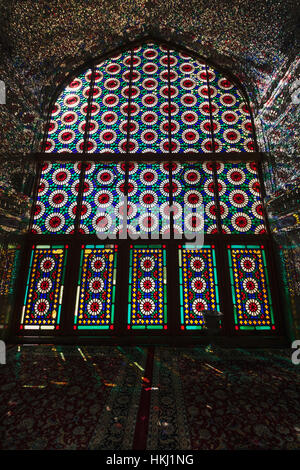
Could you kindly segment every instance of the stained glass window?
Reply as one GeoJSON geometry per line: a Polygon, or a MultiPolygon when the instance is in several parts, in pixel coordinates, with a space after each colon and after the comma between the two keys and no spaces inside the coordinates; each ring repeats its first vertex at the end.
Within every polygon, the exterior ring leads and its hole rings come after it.
{"type": "Polygon", "coordinates": [[[166,251],[165,246],[144,246],[138,245],[130,248],[129,282],[128,313],[128,329],[167,329],[167,284],[166,261],[166,251]]]}
{"type": "Polygon", "coordinates": [[[89,136],[87,144],[87,152],[104,152],[123,153],[127,151],[128,111],[129,112],[128,102],[129,96],[129,77],[131,62],[131,52],[126,52],[122,54],[118,54],[96,66],[95,71],[95,81],[93,97],[93,101],[91,107],[91,117],[89,123],[89,136]]]}
{"type": "Polygon", "coordinates": [[[245,329],[274,329],[273,310],[264,249],[257,245],[267,236],[258,172],[255,140],[250,105],[233,79],[218,71],[191,52],[176,50],[167,44],[146,40],[108,57],[94,60],[86,71],[69,81],[52,107],[42,150],[53,155],[49,162],[42,162],[31,229],[35,245],[32,250],[21,324],[24,329],[59,329],[67,249],[60,240],[70,240],[68,289],[74,293],[76,277],[76,296],[67,295],[68,310],[72,311],[74,334],[86,330],[108,332],[114,329],[116,323],[124,329],[145,331],[169,329],[167,314],[167,264],[172,267],[179,282],[178,292],[169,286],[169,295],[175,295],[181,312],[168,312],[177,318],[183,334],[202,330],[204,323],[202,311],[224,309],[224,331],[233,328],[226,302],[226,292],[232,291],[236,332],[245,329]],[[44,234],[51,234],[54,246],[37,245],[44,234]],[[228,234],[235,235],[233,243],[248,243],[253,240],[253,245],[226,246],[228,234]],[[229,256],[230,272],[226,272],[227,262],[216,266],[216,246],[221,260],[229,256]],[[248,161],[238,161],[233,152],[249,152],[248,161]],[[66,155],[56,155],[63,152],[77,153],[76,162],[66,155]],[[120,299],[120,311],[115,311],[115,298],[120,299]],[[74,266],[79,266],[79,273],[72,273],[74,266]],[[48,273],[44,264],[53,266],[48,273]],[[128,302],[123,303],[128,292],[128,302]]]}
{"type": "Polygon", "coordinates": [[[180,293],[180,307],[181,313],[180,317],[181,329],[193,330],[194,329],[200,329],[204,326],[203,310],[208,310],[219,311],[219,302],[218,283],[215,253],[215,247],[206,245],[199,247],[192,245],[179,246],[179,271],[180,293]]]}
{"type": "Polygon", "coordinates": [[[124,163],[117,164],[111,163],[103,163],[103,164],[88,162],[86,165],[81,212],[81,216],[80,233],[93,233],[97,232],[99,236],[110,233],[113,234],[118,232],[123,219],[123,200],[125,180],[125,167],[124,163]]]}
{"type": "Polygon", "coordinates": [[[145,152],[164,153],[169,152],[169,140],[168,136],[169,114],[169,105],[168,98],[169,94],[168,77],[168,55],[165,47],[156,45],[151,43],[134,48],[131,92],[130,111],[130,122],[129,127],[130,131],[129,148],[130,153],[145,152]]]}
{"type": "Polygon", "coordinates": [[[153,239],[160,233],[166,236],[170,233],[170,209],[172,205],[173,219],[173,228],[175,236],[184,232],[201,232],[213,234],[218,232],[218,218],[224,233],[253,233],[257,235],[266,234],[257,168],[256,162],[226,162],[182,163],[176,162],[168,163],[138,163],[134,162],[108,163],[85,162],[85,176],[82,186],[80,182],[82,163],[56,163],[45,162],[42,168],[34,214],[32,234],[49,233],[54,234],[73,233],[77,210],[77,199],[80,198],[80,224],[79,231],[83,234],[101,233],[107,238],[110,234],[121,233],[126,225],[130,234],[143,233],[150,233],[153,239]],[[215,198],[215,175],[218,183],[218,204],[215,198]],[[124,204],[127,200],[127,218],[124,222],[124,204]]]}
{"type": "Polygon", "coordinates": [[[262,234],[266,233],[263,216],[263,209],[260,191],[260,184],[258,178],[256,162],[250,162],[246,163],[241,162],[237,163],[218,163],[218,178],[220,207],[222,223],[222,228],[225,233],[249,233],[262,234]]]}
{"type": "Polygon", "coordinates": [[[234,320],[236,330],[266,330],[275,329],[274,323],[273,310],[266,260],[265,250],[263,246],[258,246],[232,245],[228,247],[228,254],[230,273],[232,296],[234,308],[234,320]]]}
{"type": "Polygon", "coordinates": [[[54,153],[62,152],[81,153],[84,149],[84,138],[86,122],[86,118],[88,110],[88,99],[90,91],[91,75],[91,70],[89,69],[72,80],[60,95],[53,107],[48,128],[48,137],[45,144],[45,152],[54,153]]]}
{"type": "Polygon", "coordinates": [[[203,163],[173,163],[172,170],[172,183],[176,189],[173,193],[174,221],[174,231],[181,233],[186,232],[196,232],[215,233],[217,229],[216,222],[216,207],[214,197],[213,169],[211,161],[203,163]],[[184,218],[181,214],[184,213],[184,218]]]}
{"type": "Polygon", "coordinates": [[[85,329],[113,329],[114,325],[115,293],[116,282],[117,250],[117,246],[111,245],[88,245],[82,246],[80,262],[80,267],[76,297],[76,303],[74,321],[74,329],[82,330],[85,329]]]}
{"type": "Polygon", "coordinates": [[[251,152],[255,150],[252,132],[252,126],[249,108],[241,94],[234,84],[220,73],[212,68],[208,68],[209,80],[209,91],[211,99],[211,108],[213,120],[213,133],[215,148],[215,152],[226,152],[230,151],[245,152],[251,152]]]}
{"type": "Polygon", "coordinates": [[[149,164],[137,164],[133,163],[130,168],[128,184],[128,230],[132,233],[140,232],[146,234],[150,234],[153,238],[155,234],[164,233],[169,231],[169,193],[170,189],[169,180],[169,169],[168,165],[155,163],[149,164]]]}
{"type": "Polygon", "coordinates": [[[212,151],[210,116],[207,88],[207,79],[205,63],[194,59],[186,54],[170,50],[170,79],[171,117],[171,148],[172,152],[196,152],[200,153],[212,151]]]}
{"type": "Polygon", "coordinates": [[[32,247],[24,303],[22,311],[21,324],[20,328],[36,330],[36,329],[47,330],[59,329],[61,315],[61,311],[67,255],[68,246],[59,245],[55,246],[37,245],[32,247]]]}
{"type": "Polygon", "coordinates": [[[36,234],[45,233],[54,233],[58,234],[65,233],[72,233],[74,229],[74,222],[76,215],[78,188],[79,190],[80,164],[54,162],[56,163],[44,162],[42,169],[38,189],[38,194],[36,203],[34,209],[34,219],[32,228],[32,232],[36,234]]]}
{"type": "Polygon", "coordinates": [[[123,153],[172,153],[195,152],[199,153],[232,151],[243,152],[251,152],[255,149],[249,108],[240,91],[229,79],[200,60],[194,58],[188,54],[171,49],[167,46],[147,42],[130,50],[118,53],[110,58],[98,63],[91,69],[72,80],[58,98],[53,108],[45,142],[45,151],[54,153],[63,151],[100,153],[104,152],[123,153]]]}

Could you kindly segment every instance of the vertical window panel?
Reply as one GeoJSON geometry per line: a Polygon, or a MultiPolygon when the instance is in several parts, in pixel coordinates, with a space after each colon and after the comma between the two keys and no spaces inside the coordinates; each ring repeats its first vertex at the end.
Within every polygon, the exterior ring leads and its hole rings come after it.
{"type": "Polygon", "coordinates": [[[208,68],[210,76],[209,84],[212,108],[213,122],[213,132],[216,150],[218,152],[234,151],[243,152],[252,152],[255,150],[254,145],[252,125],[248,106],[241,94],[234,84],[220,73],[212,68],[208,68]]]}
{"type": "Polygon", "coordinates": [[[169,153],[168,123],[169,105],[168,96],[168,77],[167,48],[150,43],[135,48],[133,58],[133,69],[131,91],[130,135],[129,148],[131,153],[139,152],[169,153]]]}
{"type": "Polygon", "coordinates": [[[59,329],[61,309],[63,294],[65,273],[67,256],[67,245],[47,246],[38,245],[32,247],[28,276],[27,280],[25,297],[20,325],[21,329],[35,330],[39,329],[44,330],[48,330],[59,329]]]}
{"type": "Polygon", "coordinates": [[[260,185],[257,172],[257,167],[255,162],[238,162],[236,163],[217,163],[218,181],[220,205],[221,213],[222,229],[225,233],[254,233],[258,235],[266,233],[263,216],[263,207],[260,192],[260,185]]]}
{"type": "Polygon", "coordinates": [[[167,284],[166,261],[166,252],[165,247],[160,245],[154,246],[138,245],[130,248],[129,285],[128,312],[128,329],[167,329],[167,284]]]}
{"type": "Polygon", "coordinates": [[[216,218],[216,208],[214,194],[213,168],[211,162],[204,163],[196,163],[191,164],[187,163],[179,164],[180,163],[173,164],[172,177],[173,184],[178,187],[178,191],[174,193],[173,200],[173,206],[175,206],[174,221],[174,231],[181,233],[184,231],[199,233],[204,231],[204,233],[217,233],[216,218]]]}
{"type": "Polygon", "coordinates": [[[83,152],[84,137],[88,104],[88,99],[90,91],[91,75],[91,70],[89,69],[73,79],[60,95],[53,107],[48,128],[48,137],[45,144],[45,152],[54,153],[64,152],[79,153],[83,152]]]}
{"type": "Polygon", "coordinates": [[[232,296],[234,308],[234,320],[236,330],[266,330],[275,329],[274,323],[272,302],[264,247],[259,246],[233,245],[228,247],[228,254],[230,273],[232,296]]]}
{"type": "Polygon", "coordinates": [[[82,330],[85,329],[113,329],[114,325],[115,294],[116,282],[117,256],[117,247],[113,245],[89,245],[82,246],[77,290],[76,295],[76,303],[74,321],[74,329],[82,330]]]}
{"type": "Polygon", "coordinates": [[[219,305],[218,282],[217,276],[215,253],[214,245],[198,247],[194,245],[185,245],[179,247],[179,272],[180,294],[180,309],[181,313],[180,317],[181,329],[185,330],[202,329],[204,325],[203,310],[208,310],[219,311],[219,305]]]}
{"type": "Polygon", "coordinates": [[[87,144],[87,151],[92,153],[97,152],[127,153],[127,147],[128,105],[131,56],[131,51],[128,51],[117,55],[110,58],[97,65],[95,69],[95,81],[89,126],[89,136],[87,144]]]}
{"type": "Polygon", "coordinates": [[[170,188],[169,181],[169,166],[165,163],[142,164],[132,163],[130,167],[128,185],[128,228],[131,233],[151,234],[152,238],[159,233],[169,233],[170,228],[169,211],[169,192],[170,188]]]}
{"type": "Polygon", "coordinates": [[[68,233],[73,233],[74,229],[74,222],[76,215],[77,199],[79,186],[80,170],[80,163],[56,163],[45,162],[42,167],[38,190],[37,200],[34,209],[34,216],[32,229],[32,233],[38,234],[43,233],[59,234],[68,233]]]}
{"type": "Polygon", "coordinates": [[[86,167],[81,210],[81,215],[80,232],[88,234],[98,232],[100,236],[106,234],[113,234],[118,232],[123,219],[122,205],[122,199],[124,194],[125,176],[125,164],[121,163],[117,164],[113,163],[100,163],[88,162],[86,167]]]}
{"type": "Polygon", "coordinates": [[[171,148],[172,152],[192,152],[203,153],[212,151],[211,128],[205,63],[194,59],[185,54],[170,50],[170,87],[171,109],[171,148]]]}

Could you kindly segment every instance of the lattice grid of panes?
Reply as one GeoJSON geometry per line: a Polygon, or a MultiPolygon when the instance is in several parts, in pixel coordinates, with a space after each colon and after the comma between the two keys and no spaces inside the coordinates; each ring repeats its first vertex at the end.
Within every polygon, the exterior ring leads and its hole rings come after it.
{"type": "Polygon", "coordinates": [[[181,237],[182,233],[204,233],[213,234],[218,233],[218,219],[224,233],[253,234],[260,235],[266,233],[257,167],[256,162],[224,162],[182,163],[176,162],[168,163],[140,163],[134,162],[108,163],[85,162],[84,184],[80,184],[82,163],[56,163],[45,162],[42,168],[31,233],[68,234],[74,233],[77,210],[80,214],[79,232],[83,234],[97,233],[102,239],[127,230],[133,235],[139,233],[151,233],[151,238],[157,238],[160,233],[167,237],[171,230],[170,223],[172,222],[175,236],[181,237]],[[216,191],[214,178],[217,178],[218,205],[216,199],[216,191]],[[77,208],[77,199],[81,200],[79,210],[77,208]],[[173,213],[170,221],[170,209],[173,213]]]}
{"type": "Polygon", "coordinates": [[[76,215],[77,201],[79,186],[80,170],[81,166],[80,163],[72,163],[54,162],[56,163],[45,162],[42,167],[41,172],[36,203],[34,209],[34,215],[32,228],[31,232],[36,234],[47,233],[57,234],[68,233],[73,233],[74,229],[74,223],[76,215]]]}
{"type": "MultiPolygon", "coordinates": [[[[200,60],[164,45],[147,42],[106,59],[74,78],[60,95],[53,107],[45,141],[44,152],[91,153],[91,160],[98,153],[134,154],[149,153],[161,154],[163,160],[169,153],[251,152],[255,150],[251,117],[247,102],[238,89],[228,78],[200,60]]],[[[130,233],[147,234],[153,238],[173,232],[179,236],[185,231],[216,235],[220,226],[224,234],[266,234],[257,168],[254,162],[221,162],[181,163],[177,156],[169,171],[169,163],[139,162],[116,163],[95,161],[86,163],[83,175],[81,163],[45,162],[42,168],[32,227],[32,234],[73,234],[75,230],[82,235],[97,234],[109,239],[126,228],[130,233]],[[127,211],[123,206],[126,195],[127,211]]],[[[129,258],[128,329],[167,329],[166,247],[162,245],[135,245],[130,248],[129,258]]],[[[73,329],[112,329],[114,325],[114,310],[117,252],[114,245],[82,245],[73,329]],[[93,264],[94,258],[103,263],[103,270],[97,270],[93,264]]],[[[237,330],[274,328],[274,324],[264,248],[243,246],[228,248],[232,292],[235,308],[235,326],[237,330]],[[255,265],[255,274],[240,270],[238,279],[235,271],[240,262],[236,249],[242,250],[255,265]],[[245,281],[241,288],[240,279],[245,281]]],[[[66,253],[66,247],[56,246],[34,247],[31,259],[21,328],[59,328],[66,253]],[[40,277],[35,259],[36,253],[46,248],[50,258],[54,256],[57,284],[52,288],[61,291],[57,302],[57,293],[42,291],[36,280],[40,277]],[[60,249],[63,253],[57,258],[60,249]]],[[[219,310],[219,290],[214,246],[190,247],[183,245],[179,250],[181,328],[185,330],[201,329],[203,325],[202,309],[219,310]]]]}
{"type": "Polygon", "coordinates": [[[69,152],[74,153],[82,153],[84,150],[84,139],[86,120],[88,109],[88,99],[90,91],[91,75],[91,70],[89,69],[72,80],[59,96],[52,109],[48,126],[48,137],[45,144],[45,151],[51,153],[69,152]]]}
{"type": "Polygon", "coordinates": [[[252,123],[249,108],[240,92],[232,82],[226,78],[219,72],[208,67],[209,81],[209,91],[211,99],[211,103],[210,108],[212,112],[213,122],[213,137],[216,152],[231,152],[235,151],[240,152],[251,152],[255,150],[252,132],[252,123]]]}
{"type": "Polygon", "coordinates": [[[132,59],[133,63],[131,93],[130,112],[130,122],[129,126],[130,130],[129,147],[130,153],[141,153],[145,152],[160,153],[165,153],[169,151],[168,126],[169,103],[168,102],[169,89],[168,84],[168,58],[166,49],[162,46],[157,45],[150,43],[135,48],[132,59]]]}
{"type": "Polygon", "coordinates": [[[129,109],[128,105],[129,93],[129,77],[131,61],[131,52],[126,52],[122,54],[118,54],[96,66],[95,73],[95,80],[92,105],[91,106],[91,117],[89,127],[89,136],[87,144],[87,151],[92,153],[97,152],[104,152],[123,153],[127,151],[127,139],[128,117],[129,109]]]}
{"type": "Polygon", "coordinates": [[[93,89],[90,88],[92,73],[90,69],[72,80],[58,98],[53,108],[45,142],[45,151],[54,153],[65,151],[74,153],[83,152],[100,153],[104,152],[123,153],[178,153],[191,152],[202,153],[231,151],[248,152],[255,150],[250,112],[247,103],[238,88],[219,72],[187,54],[171,49],[166,46],[149,42],[117,54],[93,67],[93,89]],[[88,112],[90,119],[86,122],[88,112]]]}
{"type": "Polygon", "coordinates": [[[273,310],[269,279],[266,260],[265,250],[263,246],[237,245],[228,245],[228,254],[232,296],[234,308],[235,330],[268,330],[275,329],[273,310]]]}
{"type": "Polygon", "coordinates": [[[139,163],[133,163],[130,168],[130,172],[128,180],[128,229],[132,234],[136,233],[151,234],[151,238],[160,233],[164,233],[169,231],[169,193],[170,189],[169,180],[169,169],[168,165],[156,163],[147,164],[139,163]]]}
{"type": "Polygon", "coordinates": [[[112,163],[101,163],[88,162],[86,164],[81,211],[80,232],[84,234],[97,233],[100,237],[119,232],[123,217],[123,202],[125,178],[125,168],[123,163],[118,164],[112,163]]]}
{"type": "Polygon", "coordinates": [[[197,163],[183,163],[181,164],[177,162],[172,164],[172,176],[173,196],[172,205],[173,203],[174,232],[179,233],[184,233],[191,237],[193,234],[210,233],[214,233],[217,231],[216,218],[217,211],[215,201],[215,191],[213,177],[213,168],[211,162],[197,163]]]}
{"type": "Polygon", "coordinates": [[[37,245],[32,247],[27,280],[26,285],[26,289],[20,325],[20,329],[33,330],[50,330],[59,329],[63,296],[64,284],[68,245],[57,245],[53,246],[47,245],[37,245]]]}
{"type": "Polygon", "coordinates": [[[257,166],[255,162],[247,162],[249,163],[239,162],[231,163],[218,163],[218,181],[222,229],[226,233],[254,233],[258,235],[266,233],[263,214],[263,208],[260,190],[260,184],[258,179],[257,166]]]}

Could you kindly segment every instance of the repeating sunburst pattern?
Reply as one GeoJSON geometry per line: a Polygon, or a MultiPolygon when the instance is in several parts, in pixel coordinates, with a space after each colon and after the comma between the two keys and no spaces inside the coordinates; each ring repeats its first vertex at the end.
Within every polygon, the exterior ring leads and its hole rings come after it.
{"type": "Polygon", "coordinates": [[[241,152],[253,152],[255,148],[250,112],[247,103],[238,88],[223,75],[200,60],[160,44],[144,43],[95,65],[93,72],[89,69],[72,80],[58,98],[53,107],[47,133],[44,150],[53,153],[61,152],[122,153],[178,153],[191,152],[202,153],[236,151],[241,152]],[[93,88],[90,84],[93,75],[93,88]]]}
{"type": "Polygon", "coordinates": [[[256,246],[252,247],[242,246],[228,246],[228,254],[230,270],[232,294],[234,309],[235,328],[238,330],[249,330],[253,329],[260,330],[266,330],[275,329],[274,322],[272,302],[266,263],[266,259],[264,247],[256,246]]]}
{"type": "Polygon", "coordinates": [[[129,289],[128,324],[128,329],[167,329],[167,300],[166,285],[167,281],[166,272],[166,251],[164,246],[158,246],[155,248],[150,248],[146,246],[131,248],[130,255],[129,289]]]}
{"type": "Polygon", "coordinates": [[[26,287],[26,290],[20,325],[20,329],[43,329],[41,330],[59,329],[63,292],[67,253],[68,246],[58,246],[46,247],[37,245],[32,248],[29,270],[26,287]]]}
{"type": "Polygon", "coordinates": [[[36,234],[49,233],[54,234],[73,233],[77,207],[77,200],[81,167],[81,163],[55,163],[45,162],[42,167],[36,202],[34,208],[34,217],[31,231],[36,234]]]}

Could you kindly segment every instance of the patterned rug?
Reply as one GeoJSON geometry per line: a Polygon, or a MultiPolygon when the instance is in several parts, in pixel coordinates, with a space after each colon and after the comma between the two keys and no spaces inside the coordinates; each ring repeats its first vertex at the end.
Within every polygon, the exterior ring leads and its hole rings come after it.
{"type": "Polygon", "coordinates": [[[300,449],[300,366],[291,364],[291,350],[266,350],[222,349],[216,346],[181,348],[157,347],[153,348],[137,347],[24,345],[11,347],[7,353],[7,365],[1,365],[0,406],[1,449],[92,449],[115,450],[148,449],[155,450],[266,449],[300,449]]]}

